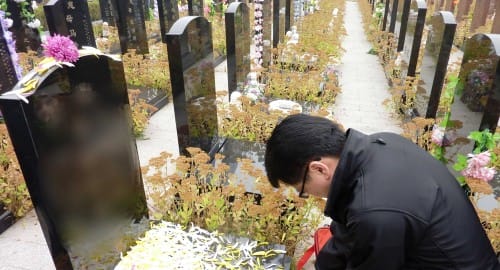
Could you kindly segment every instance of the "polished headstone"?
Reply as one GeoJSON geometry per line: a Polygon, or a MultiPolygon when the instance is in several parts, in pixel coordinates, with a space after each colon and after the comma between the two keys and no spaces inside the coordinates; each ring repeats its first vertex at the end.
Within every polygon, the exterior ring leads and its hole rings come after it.
{"type": "Polygon", "coordinates": [[[26,19],[22,14],[20,5],[25,5],[24,9],[28,12],[33,13],[31,5],[24,3],[19,3],[12,1],[4,1],[7,5],[7,11],[10,15],[9,16],[13,21],[12,25],[9,29],[13,34],[14,38],[16,41],[16,52],[26,52],[30,50],[35,51],[41,50],[41,43],[40,34],[38,29],[29,27],[26,19]]]}
{"type": "Polygon", "coordinates": [[[226,36],[227,58],[228,87],[229,95],[239,87],[241,91],[246,79],[247,75],[250,71],[250,28],[248,7],[245,3],[235,2],[230,4],[225,14],[226,36]]]}
{"type": "Polygon", "coordinates": [[[273,18],[272,5],[274,0],[262,0],[262,5],[263,7],[262,11],[263,15],[262,22],[262,28],[263,52],[263,60],[262,67],[268,67],[271,61],[271,55],[272,47],[273,39],[272,41],[273,28],[272,23],[273,25],[273,18]],[[269,56],[267,58],[264,56],[269,56]]]}
{"type": "MultiPolygon", "coordinates": [[[[451,108],[451,119],[460,122],[460,125],[455,125],[449,128],[456,129],[456,137],[462,139],[459,143],[455,143],[451,146],[446,148],[446,158],[455,160],[458,154],[466,155],[472,152],[475,146],[472,140],[467,143],[463,143],[472,131],[481,131],[487,129],[492,132],[496,131],[499,123],[500,109],[500,35],[496,34],[476,34],[466,41],[464,48],[464,53],[459,76],[459,82],[455,91],[454,101],[451,108]]],[[[500,196],[500,183],[496,177],[497,181],[494,180],[490,182],[493,188],[496,197],[500,196]]]]}
{"type": "MultiPolygon", "coordinates": [[[[128,245],[125,235],[137,221],[147,217],[148,213],[135,140],[132,133],[130,108],[122,62],[103,56],[90,55],[79,58],[74,67],[53,67],[40,76],[33,71],[27,74],[39,80],[35,93],[28,97],[29,104],[19,100],[0,99],[0,106],[36,212],[55,265],[57,269],[110,269],[120,260],[119,246],[128,245]]],[[[22,79],[14,88],[22,87],[22,79]]]]}
{"type": "Polygon", "coordinates": [[[396,30],[397,31],[398,43],[397,50],[398,52],[403,50],[405,42],[407,28],[408,26],[408,19],[410,10],[411,0],[398,0],[402,3],[399,3],[398,7],[399,7],[397,19],[397,24],[400,24],[399,25],[396,30]]]}
{"type": "Polygon", "coordinates": [[[171,27],[179,18],[179,12],[178,7],[177,0],[158,0],[158,8],[160,25],[162,40],[162,42],[166,43],[166,36],[168,32],[171,27]]]}
{"type": "Polygon", "coordinates": [[[9,50],[7,42],[4,35],[4,30],[1,24],[0,26],[0,94],[11,90],[12,87],[17,83],[18,79],[21,74],[17,74],[14,64],[11,57],[11,53],[9,50]]]}
{"type": "Polygon", "coordinates": [[[167,44],[172,91],[179,149],[182,153],[186,154],[186,147],[198,147],[208,153],[213,153],[214,142],[217,138],[217,131],[218,125],[217,118],[213,50],[210,22],[205,18],[200,16],[187,16],[179,19],[171,28],[167,36],[167,44]]]}
{"type": "Polygon", "coordinates": [[[427,6],[424,0],[413,0],[410,7],[405,41],[402,54],[402,58],[408,65],[406,76],[415,77],[421,48],[423,31],[424,29],[427,10],[427,6]]]}
{"type": "Polygon", "coordinates": [[[114,0],[117,7],[117,24],[120,42],[121,52],[126,54],[128,49],[135,49],[138,54],[146,54],[149,52],[143,8],[143,0],[130,0],[126,1],[118,0],[114,0]]]}
{"type": "Polygon", "coordinates": [[[422,61],[421,78],[423,82],[422,91],[417,91],[416,107],[420,115],[425,115],[426,118],[435,118],[437,111],[450,56],[456,29],[456,22],[452,13],[447,11],[441,11],[434,14],[431,19],[430,28],[422,61]]]}
{"type": "Polygon", "coordinates": [[[96,47],[96,43],[93,31],[88,5],[86,1],[60,0],[50,0],[44,7],[47,23],[51,35],[57,34],[70,37],[79,47],[86,46],[96,47]]]}
{"type": "Polygon", "coordinates": [[[273,6],[272,8],[273,12],[272,23],[273,30],[272,34],[273,42],[273,47],[275,48],[277,47],[279,43],[284,41],[285,33],[285,21],[286,9],[285,0],[273,0],[273,6]]]}
{"type": "Polygon", "coordinates": [[[107,22],[109,26],[115,26],[115,22],[114,13],[115,12],[111,0],[99,0],[99,4],[101,13],[101,17],[103,22],[107,22]]]}
{"type": "Polygon", "coordinates": [[[390,12],[390,20],[388,21],[389,25],[389,32],[391,33],[395,33],[397,16],[398,12],[399,0],[392,0],[392,4],[390,12]]]}
{"type": "Polygon", "coordinates": [[[383,18],[382,26],[381,30],[384,31],[388,31],[389,29],[388,24],[390,23],[391,5],[391,0],[386,0],[385,3],[384,13],[383,18]]]}
{"type": "Polygon", "coordinates": [[[295,25],[294,24],[294,8],[295,4],[291,2],[295,2],[292,0],[286,0],[286,5],[285,3],[286,8],[285,19],[285,33],[290,30],[291,26],[295,25]]]}
{"type": "Polygon", "coordinates": [[[188,14],[191,16],[204,16],[204,1],[202,0],[188,0],[188,14]]]}

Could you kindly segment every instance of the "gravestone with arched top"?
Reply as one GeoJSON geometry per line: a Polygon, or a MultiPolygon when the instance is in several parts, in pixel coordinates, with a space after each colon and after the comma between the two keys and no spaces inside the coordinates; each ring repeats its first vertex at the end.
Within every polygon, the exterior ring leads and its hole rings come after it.
{"type": "Polygon", "coordinates": [[[248,6],[244,3],[239,2],[235,2],[230,4],[225,14],[226,36],[227,60],[228,88],[229,95],[230,97],[232,92],[238,89],[242,91],[248,74],[250,71],[250,27],[248,10],[248,6]]]}

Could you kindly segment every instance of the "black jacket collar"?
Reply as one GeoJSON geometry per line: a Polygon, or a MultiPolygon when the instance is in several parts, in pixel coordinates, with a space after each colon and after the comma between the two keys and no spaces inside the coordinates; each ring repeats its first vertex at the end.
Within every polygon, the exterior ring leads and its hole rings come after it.
{"type": "Polygon", "coordinates": [[[337,221],[343,221],[345,217],[344,213],[345,205],[349,203],[352,188],[356,185],[355,177],[361,164],[363,163],[363,154],[369,141],[369,136],[353,129],[348,129],[346,133],[347,138],[336,169],[333,177],[328,196],[324,213],[328,216],[337,221]]]}

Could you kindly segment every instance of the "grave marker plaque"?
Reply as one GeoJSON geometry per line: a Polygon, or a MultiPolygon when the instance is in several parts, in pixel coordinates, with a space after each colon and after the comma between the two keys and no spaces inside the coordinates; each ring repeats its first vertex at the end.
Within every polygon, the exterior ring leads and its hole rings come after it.
{"type": "Polygon", "coordinates": [[[291,2],[294,0],[286,0],[286,5],[285,3],[286,8],[285,17],[285,33],[290,30],[290,27],[294,25],[294,3],[291,2]]]}
{"type": "Polygon", "coordinates": [[[398,11],[398,4],[400,0],[392,0],[392,6],[390,12],[389,31],[389,32],[394,33],[395,33],[396,23],[398,11]]]}
{"type": "Polygon", "coordinates": [[[406,34],[408,23],[408,18],[410,10],[411,0],[400,0],[400,1],[404,2],[399,4],[400,8],[400,10],[398,13],[398,26],[396,32],[397,30],[398,43],[397,50],[398,52],[403,50],[405,42],[406,34]]]}
{"type": "MultiPolygon", "coordinates": [[[[110,269],[120,260],[120,252],[116,246],[126,243],[125,232],[136,229],[130,226],[148,215],[135,140],[132,134],[130,109],[122,63],[102,55],[98,57],[92,55],[81,57],[74,67],[53,67],[42,75],[35,75],[33,70],[28,76],[33,75],[40,80],[36,92],[28,97],[29,103],[17,100],[0,99],[0,105],[34,206],[54,262],[57,269],[110,269]]],[[[20,83],[14,88],[19,89],[20,83]]]]}
{"type": "Polygon", "coordinates": [[[391,0],[386,0],[385,3],[384,13],[382,27],[382,31],[388,31],[388,22],[390,22],[391,4],[390,5],[391,0]]]}
{"type": "Polygon", "coordinates": [[[0,22],[0,94],[11,90],[11,88],[18,82],[18,77],[22,74],[17,74],[16,70],[12,61],[11,54],[8,47],[3,26],[2,26],[0,22]]]}
{"type": "Polygon", "coordinates": [[[160,25],[162,40],[162,42],[166,43],[166,36],[170,28],[179,18],[179,14],[177,0],[158,0],[158,8],[160,25]]]}
{"type": "MultiPolygon", "coordinates": [[[[272,42],[273,26],[272,27],[273,19],[273,15],[272,8],[273,0],[262,0],[262,27],[263,51],[262,53],[264,56],[271,56],[271,52],[272,48],[271,46],[272,42]]],[[[262,66],[264,67],[268,67],[271,61],[270,57],[269,58],[263,57],[263,61],[262,66]]]]}
{"type": "Polygon", "coordinates": [[[204,16],[204,1],[202,0],[188,0],[188,14],[191,16],[204,16]]]}
{"type": "Polygon", "coordinates": [[[85,1],[61,0],[50,0],[44,7],[47,23],[51,35],[58,34],[70,37],[79,47],[86,46],[96,47],[94,35],[87,2],[85,1]]]}
{"type": "Polygon", "coordinates": [[[174,108],[180,153],[185,154],[188,146],[198,147],[208,153],[213,153],[214,141],[217,135],[217,117],[213,53],[213,49],[210,24],[206,18],[199,16],[185,16],[176,21],[167,35],[167,44],[174,108]]]}
{"type": "Polygon", "coordinates": [[[277,47],[279,43],[284,41],[285,31],[285,21],[286,9],[285,0],[273,0],[273,24],[272,22],[273,30],[272,34],[273,38],[273,47],[275,48],[277,47]]]}
{"type": "Polygon", "coordinates": [[[246,4],[239,2],[235,2],[230,4],[225,14],[226,36],[227,58],[228,87],[229,95],[239,87],[241,91],[246,80],[247,75],[250,71],[250,29],[248,9],[246,4]]]}
{"type": "Polygon", "coordinates": [[[425,0],[413,0],[410,7],[408,21],[408,25],[406,33],[406,37],[402,55],[405,62],[408,63],[407,76],[415,77],[422,39],[423,32],[425,24],[425,19],[427,11],[425,0]]]}
{"type": "Polygon", "coordinates": [[[417,110],[422,116],[425,112],[425,118],[435,118],[436,116],[442,89],[445,78],[454,38],[456,27],[456,22],[452,13],[447,11],[441,11],[434,14],[431,19],[431,25],[424,55],[422,61],[421,78],[424,82],[423,87],[417,96],[417,110]]]}
{"type": "Polygon", "coordinates": [[[148,47],[146,29],[143,10],[142,0],[129,0],[125,1],[121,0],[116,0],[118,18],[117,23],[121,49],[122,53],[126,53],[128,49],[135,49],[138,54],[147,54],[149,51],[148,47]]]}
{"type": "MultiPolygon", "coordinates": [[[[8,1],[4,1],[7,3],[7,10],[10,14],[10,17],[13,21],[13,25],[8,29],[13,33],[14,38],[16,42],[16,52],[27,52],[28,50],[37,51],[41,50],[41,42],[39,30],[29,27],[28,24],[29,22],[22,16],[20,5],[26,3],[17,3],[12,0],[8,1]]],[[[33,12],[31,5],[27,5],[24,9],[32,14],[33,12]]]]}
{"type": "MultiPolygon", "coordinates": [[[[458,138],[466,138],[472,131],[483,130],[487,129],[494,133],[498,126],[500,111],[500,69],[499,65],[500,55],[500,35],[496,34],[476,34],[467,40],[464,47],[464,53],[459,76],[459,83],[455,91],[454,101],[451,108],[451,119],[461,121],[461,127],[455,131],[458,138]]],[[[456,143],[446,149],[446,157],[455,159],[457,154],[466,155],[474,150],[474,143],[471,139],[468,143],[456,143]]],[[[496,185],[495,190],[496,196],[499,196],[498,181],[492,180],[491,184],[496,185]]]]}
{"type": "Polygon", "coordinates": [[[101,13],[101,17],[103,21],[103,22],[107,22],[109,26],[115,26],[115,19],[113,13],[114,12],[113,7],[111,1],[114,1],[112,0],[99,0],[99,4],[101,13]]]}

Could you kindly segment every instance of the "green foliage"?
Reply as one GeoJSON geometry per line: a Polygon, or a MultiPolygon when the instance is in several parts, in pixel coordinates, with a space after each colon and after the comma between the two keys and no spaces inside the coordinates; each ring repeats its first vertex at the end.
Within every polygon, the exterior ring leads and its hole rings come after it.
{"type": "Polygon", "coordinates": [[[473,152],[475,154],[488,150],[492,150],[500,140],[500,134],[496,133],[495,134],[491,133],[488,129],[486,129],[482,131],[475,131],[471,132],[468,138],[473,140],[475,142],[475,146],[476,146],[473,152]]]}
{"type": "Polygon", "coordinates": [[[8,210],[12,212],[16,218],[24,216],[28,211],[32,209],[32,206],[29,194],[20,169],[4,124],[0,124],[0,201],[4,203],[8,210]]]}
{"type": "MultiPolygon", "coordinates": [[[[489,151],[491,156],[489,157],[491,158],[490,162],[493,166],[496,163],[498,158],[494,150],[500,140],[500,134],[497,133],[493,134],[487,129],[482,131],[474,131],[467,137],[475,142],[475,147],[473,151],[474,154],[478,154],[484,151],[489,151]]],[[[461,154],[457,154],[457,159],[453,167],[454,170],[459,172],[464,170],[468,167],[467,160],[468,160],[467,156],[461,154]]],[[[461,176],[457,177],[457,179],[462,186],[466,184],[465,177],[461,176]]]]}
{"type": "Polygon", "coordinates": [[[90,15],[91,21],[96,21],[101,20],[101,15],[99,1],[97,0],[89,0],[87,1],[90,15]]]}
{"type": "Polygon", "coordinates": [[[181,225],[185,228],[192,225],[212,231],[247,237],[262,242],[285,245],[289,254],[292,255],[298,242],[308,237],[312,229],[317,227],[321,217],[320,210],[324,205],[324,200],[311,198],[307,200],[300,199],[295,192],[285,188],[275,189],[269,184],[263,171],[255,167],[249,159],[237,159],[242,171],[236,176],[229,173],[229,166],[222,162],[223,156],[217,155],[213,165],[209,163],[210,157],[200,149],[194,148],[188,148],[191,157],[181,156],[174,160],[169,159],[170,155],[163,153],[160,157],[152,159],[148,167],[141,169],[147,178],[149,197],[153,205],[153,216],[181,225]],[[254,187],[262,197],[258,197],[247,194],[242,181],[246,181],[254,187]],[[175,162],[176,172],[167,176],[162,173],[162,168],[171,162],[175,162]]]}

